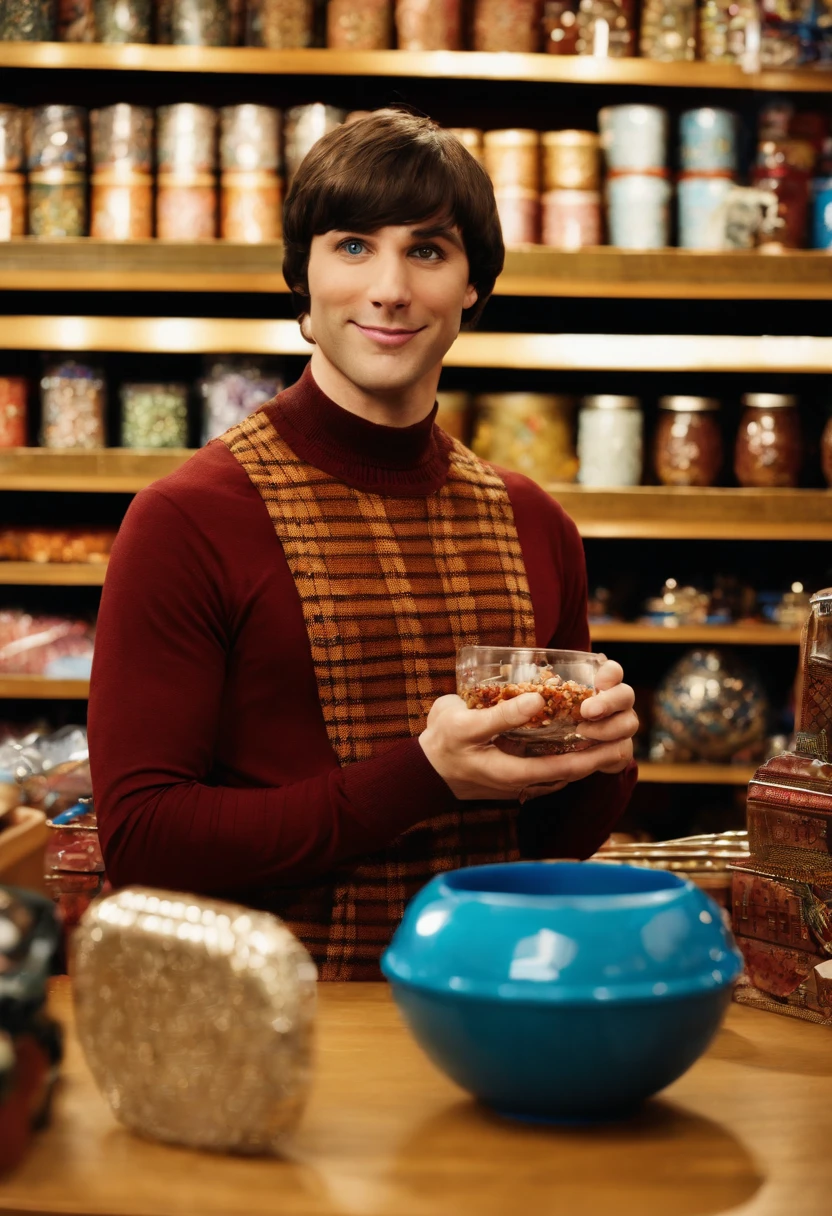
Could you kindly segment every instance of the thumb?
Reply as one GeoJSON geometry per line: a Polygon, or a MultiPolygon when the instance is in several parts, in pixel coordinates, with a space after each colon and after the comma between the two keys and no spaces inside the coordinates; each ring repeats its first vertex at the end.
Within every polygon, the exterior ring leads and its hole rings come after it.
{"type": "Polygon", "coordinates": [[[495,736],[509,730],[523,726],[544,708],[545,703],[543,697],[537,693],[524,693],[514,698],[499,702],[491,708],[479,710],[468,714],[467,737],[473,742],[488,742],[495,736]]]}

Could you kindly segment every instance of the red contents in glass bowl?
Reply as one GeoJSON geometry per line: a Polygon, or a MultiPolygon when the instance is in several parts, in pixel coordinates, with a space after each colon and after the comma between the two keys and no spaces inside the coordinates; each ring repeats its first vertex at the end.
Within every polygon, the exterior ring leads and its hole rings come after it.
{"type": "Polygon", "coordinates": [[[499,702],[509,700],[528,692],[541,694],[545,702],[544,709],[528,721],[524,726],[515,728],[519,730],[543,729],[563,722],[582,722],[581,706],[584,701],[595,694],[592,688],[572,680],[563,680],[555,674],[544,675],[533,681],[501,684],[493,683],[476,684],[465,691],[462,695],[468,708],[475,709],[491,708],[499,702]]]}

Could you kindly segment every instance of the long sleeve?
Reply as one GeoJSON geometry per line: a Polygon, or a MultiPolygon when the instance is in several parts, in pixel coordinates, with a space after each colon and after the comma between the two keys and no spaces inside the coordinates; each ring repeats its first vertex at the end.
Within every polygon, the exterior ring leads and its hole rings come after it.
{"type": "MultiPolygon", "coordinates": [[[[524,856],[532,858],[588,858],[603,844],[626,809],[638,777],[637,765],[633,761],[619,774],[596,773],[552,795],[533,800],[524,806],[519,825],[520,845],[524,856]]],[[[560,552],[555,565],[563,573],[560,617],[554,635],[546,642],[551,648],[588,651],[591,647],[587,616],[587,575],[582,541],[575,524],[558,509],[559,526],[554,534],[559,538],[560,552]]]]}
{"type": "MultiPolygon", "coordinates": [[[[413,824],[454,804],[451,792],[427,761],[416,739],[405,740],[376,758],[340,769],[329,747],[315,692],[287,670],[283,688],[259,663],[252,604],[239,599],[234,577],[227,564],[252,541],[253,527],[240,528],[227,552],[161,491],[151,488],[134,499],[114,548],[101,602],[91,686],[89,726],[93,788],[108,875],[118,885],[134,882],[218,894],[244,886],[295,885],[332,870],[339,862],[377,849],[413,824]],[[280,700],[287,734],[256,741],[265,774],[254,788],[223,762],[224,741],[238,727],[224,714],[224,689],[238,677],[254,712],[259,698],[280,700]],[[292,773],[311,772],[307,778],[271,784],[266,771],[282,752],[292,773]]],[[[264,559],[251,560],[274,582],[268,559],[276,545],[266,519],[264,559]]],[[[288,603],[284,619],[267,618],[265,629],[290,631],[297,604],[288,603]]]]}

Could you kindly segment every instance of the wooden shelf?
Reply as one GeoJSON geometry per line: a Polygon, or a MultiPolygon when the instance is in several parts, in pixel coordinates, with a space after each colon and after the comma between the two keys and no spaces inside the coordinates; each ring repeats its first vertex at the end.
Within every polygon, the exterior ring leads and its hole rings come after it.
{"type": "Polygon", "coordinates": [[[85,700],[89,694],[89,681],[81,679],[52,679],[45,677],[26,675],[0,675],[0,699],[40,699],[85,700]]]}
{"type": "Polygon", "coordinates": [[[736,765],[720,765],[699,763],[681,764],[668,764],[639,762],[639,781],[643,783],[666,784],[697,784],[745,786],[752,778],[758,766],[736,765]]]}
{"type": "MultiPolygon", "coordinates": [[[[832,254],[822,251],[807,251],[710,253],[671,249],[636,251],[604,247],[565,252],[538,246],[508,250],[504,271],[496,285],[496,294],[512,296],[698,299],[832,299],[832,254]]],[[[160,241],[109,242],[77,237],[54,241],[28,237],[0,243],[0,290],[31,290],[285,293],[281,244],[243,245],[220,241],[183,243],[160,241]]],[[[27,44],[0,43],[0,48],[23,47],[27,44]]],[[[64,50],[87,49],[67,44],[64,50]]]]}
{"type": "MultiPolygon", "coordinates": [[[[570,334],[483,333],[461,333],[444,360],[446,366],[584,371],[673,371],[800,373],[826,374],[832,364],[832,338],[783,336],[570,334]]],[[[149,353],[224,353],[308,356],[310,350],[294,320],[269,321],[228,318],[169,317],[35,316],[6,316],[0,329],[0,349],[23,350],[123,351],[149,353]]]]}
{"type": "Polygon", "coordinates": [[[736,625],[709,626],[705,625],[675,626],[677,627],[648,625],[626,622],[611,622],[599,624],[591,624],[590,629],[593,643],[631,643],[703,645],[717,645],[796,646],[800,644],[801,631],[762,624],[744,626],[736,625]]]}
{"type": "Polygon", "coordinates": [[[0,490],[135,493],[181,466],[193,453],[189,450],[171,449],[149,452],[126,449],[106,449],[86,451],[54,451],[37,448],[0,449],[0,490]]]}
{"type": "Polygon", "coordinates": [[[0,67],[78,70],[117,70],[176,73],[216,73],[238,75],[358,76],[375,77],[543,82],[550,83],[787,92],[832,92],[832,73],[818,70],[768,71],[748,75],[735,65],[696,63],[665,63],[636,59],[599,59],[588,57],[506,53],[373,51],[351,52],[325,49],[267,50],[256,48],[203,48],[183,46],[74,44],[0,42],[0,67]]]}
{"type": "Polygon", "coordinates": [[[552,494],[575,521],[583,537],[618,539],[832,540],[832,493],[822,490],[636,487],[625,489],[598,489],[570,485],[549,487],[552,494]]]}
{"type": "Polygon", "coordinates": [[[0,561],[0,585],[14,586],[37,585],[86,586],[102,586],[106,575],[107,563],[52,563],[0,561]]]}

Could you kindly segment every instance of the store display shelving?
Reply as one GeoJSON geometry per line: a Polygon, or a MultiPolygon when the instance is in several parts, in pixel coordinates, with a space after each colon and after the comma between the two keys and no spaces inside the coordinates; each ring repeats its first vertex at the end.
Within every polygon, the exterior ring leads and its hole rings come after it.
{"type": "Polygon", "coordinates": [[[797,646],[800,640],[800,630],[758,623],[743,624],[662,626],[627,622],[591,623],[592,644],[613,643],[630,643],[687,645],[797,646]]]}
{"type": "MultiPolygon", "coordinates": [[[[736,252],[699,252],[672,248],[646,251],[599,247],[564,252],[536,245],[510,249],[495,294],[504,296],[645,299],[731,299],[832,300],[832,254],[824,251],[736,252]]],[[[28,237],[0,243],[0,290],[58,291],[287,293],[281,270],[283,251],[281,243],[250,245],[221,241],[184,243],[153,240],[113,242],[84,238],[50,240],[28,237]]]]}
{"type": "Polygon", "coordinates": [[[55,679],[45,676],[23,675],[10,675],[0,675],[0,699],[47,700],[86,700],[89,694],[89,681],[84,679],[55,679]]]}
{"type": "Polygon", "coordinates": [[[476,80],[502,82],[532,82],[569,85],[611,85],[653,88],[721,89],[749,91],[826,93],[832,90],[832,72],[811,69],[746,72],[736,65],[693,63],[666,63],[640,59],[610,59],[536,54],[463,52],[349,51],[319,48],[280,50],[253,48],[209,48],[185,46],[2,42],[0,46],[0,67],[86,71],[113,70],[148,72],[299,76],[344,76],[476,80]]]}

